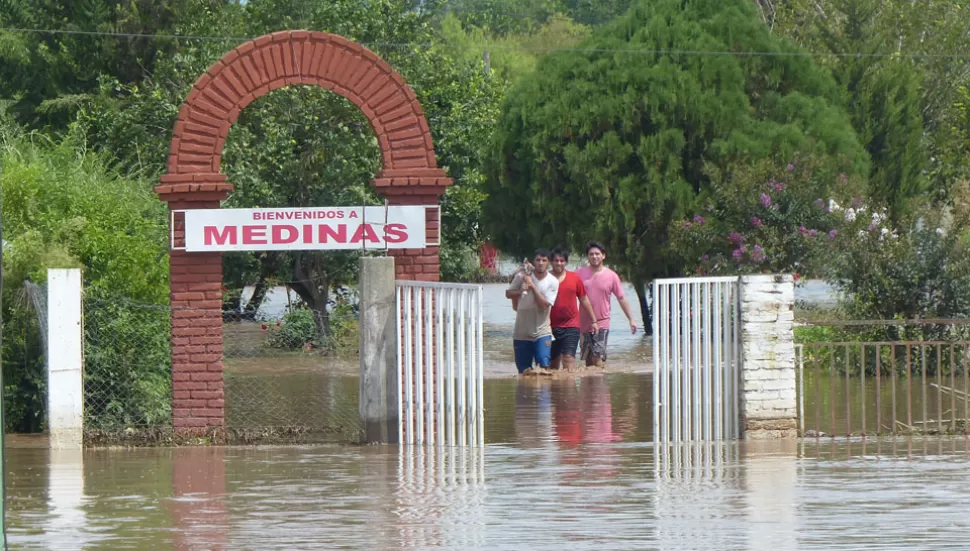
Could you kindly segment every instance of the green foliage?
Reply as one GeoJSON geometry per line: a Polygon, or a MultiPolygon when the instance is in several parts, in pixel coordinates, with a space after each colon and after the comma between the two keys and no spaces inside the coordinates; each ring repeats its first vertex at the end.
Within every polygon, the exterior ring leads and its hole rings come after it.
{"type": "Polygon", "coordinates": [[[964,124],[965,91],[970,80],[965,60],[952,56],[970,48],[970,35],[966,34],[967,3],[938,0],[914,2],[903,0],[787,0],[775,4],[776,16],[773,26],[805,48],[818,53],[832,71],[848,101],[853,123],[872,158],[871,190],[873,195],[889,203],[892,219],[900,222],[926,199],[947,203],[952,186],[970,174],[970,161],[965,154],[970,138],[970,126],[964,124]]]}
{"type": "MultiPolygon", "coordinates": [[[[43,284],[48,268],[83,267],[87,300],[111,301],[121,297],[148,304],[165,304],[168,294],[167,261],[167,216],[164,208],[144,182],[123,178],[109,169],[101,156],[85,149],[82,143],[69,139],[56,143],[35,134],[10,138],[0,148],[3,171],[4,269],[5,274],[3,344],[4,372],[8,429],[31,431],[42,429],[44,367],[35,314],[23,295],[22,283],[26,278],[43,284]]],[[[116,386],[102,386],[102,393],[89,393],[87,399],[107,403],[117,399],[109,393],[129,383],[124,392],[137,387],[144,396],[168,396],[168,378],[160,379],[157,373],[168,373],[167,317],[150,326],[164,331],[138,340],[129,337],[146,326],[144,320],[135,321],[118,306],[107,313],[96,307],[86,313],[86,330],[116,334],[123,338],[88,345],[85,370],[88,381],[112,381],[116,386]]],[[[146,417],[167,406],[167,399],[129,403],[140,411],[113,412],[123,417],[146,417]]]]}
{"type": "Polygon", "coordinates": [[[276,326],[268,325],[267,330],[266,345],[272,348],[289,349],[301,349],[305,346],[316,341],[316,328],[313,311],[305,308],[296,308],[286,313],[281,321],[276,326]]]}
{"type": "Polygon", "coordinates": [[[125,84],[133,84],[151,74],[159,61],[173,55],[179,49],[179,40],[119,35],[174,34],[180,21],[196,19],[215,9],[232,9],[222,0],[123,0],[115,2],[96,0],[50,0],[41,2],[0,2],[0,27],[20,29],[47,29],[77,33],[65,34],[0,31],[0,96],[16,100],[13,109],[21,123],[39,127],[48,126],[63,128],[70,122],[76,110],[97,88],[101,75],[108,75],[125,84]],[[91,31],[111,34],[92,35],[91,31]]]}
{"type": "MultiPolygon", "coordinates": [[[[767,159],[752,166],[739,167],[726,176],[712,175],[710,188],[692,215],[671,227],[671,248],[681,255],[683,266],[697,274],[772,273],[795,273],[811,277],[822,277],[833,253],[832,243],[847,227],[844,212],[831,210],[830,205],[848,204],[865,185],[861,178],[848,176],[830,163],[830,159],[796,155],[787,161],[767,159]]],[[[856,207],[861,206],[861,199],[857,199],[856,207]]]]}
{"type": "Polygon", "coordinates": [[[471,23],[464,23],[454,15],[447,15],[440,23],[440,31],[444,41],[452,48],[458,51],[467,62],[478,64],[485,71],[485,56],[488,60],[488,70],[500,78],[511,81],[519,79],[532,73],[540,57],[554,50],[575,47],[581,40],[589,35],[590,27],[577,23],[563,15],[556,14],[551,16],[542,24],[521,33],[498,35],[491,34],[487,28],[478,27],[471,23]]]}
{"type": "Polygon", "coordinates": [[[346,353],[356,353],[358,345],[358,315],[355,297],[344,288],[337,293],[325,315],[328,319],[329,333],[321,335],[318,330],[317,313],[303,305],[298,306],[285,313],[281,321],[261,324],[266,333],[265,342],[266,347],[287,350],[299,350],[341,354],[346,353]]]}
{"type": "Polygon", "coordinates": [[[170,421],[171,388],[170,312],[166,306],[155,306],[136,304],[117,297],[111,299],[85,299],[85,429],[106,431],[112,434],[129,428],[164,426],[170,421]]]}
{"type": "Polygon", "coordinates": [[[853,175],[867,170],[866,156],[849,124],[832,79],[808,57],[797,55],[757,56],[731,55],[695,56],[680,51],[752,51],[797,54],[798,50],[787,41],[771,35],[750,3],[742,0],[680,2],[667,0],[637,3],[626,15],[594,32],[594,36],[581,44],[582,52],[552,53],[540,62],[535,78],[520,82],[509,92],[494,144],[484,208],[490,232],[501,250],[519,255],[538,243],[561,242],[578,249],[592,237],[606,243],[610,261],[635,282],[681,272],[684,268],[670,245],[668,227],[688,214],[711,186],[711,174],[729,176],[735,168],[770,159],[790,159],[797,151],[853,175]]]}
{"type": "MultiPolygon", "coordinates": [[[[906,319],[927,318],[944,319],[970,317],[970,244],[963,217],[931,223],[931,211],[920,212],[897,231],[861,232],[841,245],[846,253],[835,258],[831,279],[848,296],[844,309],[852,319],[906,319]]],[[[889,327],[879,331],[886,338],[940,338],[951,331],[946,326],[918,326],[904,329],[889,327]]]]}

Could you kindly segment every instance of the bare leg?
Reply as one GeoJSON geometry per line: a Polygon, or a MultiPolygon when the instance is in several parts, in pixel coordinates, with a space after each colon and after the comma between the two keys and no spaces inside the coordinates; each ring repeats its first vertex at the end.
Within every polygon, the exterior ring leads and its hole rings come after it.
{"type": "Polygon", "coordinates": [[[551,358],[550,365],[550,369],[555,370],[559,370],[562,366],[563,362],[563,358],[569,358],[568,357],[556,356],[551,358]]]}
{"type": "MultiPolygon", "coordinates": [[[[576,366],[576,360],[574,356],[565,355],[567,356],[561,356],[562,368],[568,371],[574,370],[576,366]]],[[[556,360],[554,358],[554,363],[556,360]]]]}
{"type": "Polygon", "coordinates": [[[597,356],[589,355],[586,360],[586,364],[588,367],[593,366],[600,368],[603,368],[605,365],[605,361],[601,358],[597,356]]]}

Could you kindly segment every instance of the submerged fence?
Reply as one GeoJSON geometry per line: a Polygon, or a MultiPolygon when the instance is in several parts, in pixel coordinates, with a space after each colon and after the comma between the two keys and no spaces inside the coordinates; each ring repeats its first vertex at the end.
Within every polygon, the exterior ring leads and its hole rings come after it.
{"type": "Polygon", "coordinates": [[[268,305],[256,311],[224,312],[223,319],[225,413],[226,433],[230,441],[248,443],[359,442],[363,433],[358,413],[358,308],[355,288],[347,288],[332,294],[325,309],[310,309],[293,293],[281,287],[271,291],[263,302],[268,305]]]}
{"type": "Polygon", "coordinates": [[[737,438],[740,433],[738,400],[740,365],[740,316],[739,279],[735,277],[698,278],[658,280],[653,283],[654,308],[653,351],[655,371],[654,394],[654,442],[676,442],[688,440],[716,440],[737,438]]]}
{"type": "MultiPolygon", "coordinates": [[[[233,442],[358,442],[362,433],[358,414],[357,351],[357,308],[352,292],[336,295],[322,316],[294,299],[280,306],[249,313],[225,312],[223,325],[225,436],[233,442]]],[[[172,394],[170,307],[90,293],[84,297],[84,436],[86,444],[141,444],[164,443],[172,440],[171,408],[174,401],[193,399],[192,407],[207,408],[210,400],[220,400],[216,392],[206,398],[182,396],[172,394]]]]}
{"type": "Polygon", "coordinates": [[[853,342],[808,342],[796,345],[800,432],[805,436],[854,436],[925,433],[938,434],[967,433],[970,420],[970,340],[957,339],[951,340],[924,340],[853,342]]]}
{"type": "Polygon", "coordinates": [[[400,388],[399,413],[400,425],[399,441],[403,444],[438,444],[448,446],[480,446],[484,443],[483,396],[483,343],[482,320],[483,294],[481,285],[398,281],[397,286],[397,325],[399,329],[398,372],[400,388]]]}

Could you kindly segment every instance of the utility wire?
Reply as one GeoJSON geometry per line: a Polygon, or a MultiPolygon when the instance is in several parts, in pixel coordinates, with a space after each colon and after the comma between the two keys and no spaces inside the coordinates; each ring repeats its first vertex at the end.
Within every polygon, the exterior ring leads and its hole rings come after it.
{"type": "MultiPolygon", "coordinates": [[[[521,45],[490,43],[477,44],[455,45],[435,44],[456,49],[485,49],[523,51],[547,53],[560,52],[589,53],[610,53],[640,55],[728,56],[757,57],[824,57],[847,58],[881,58],[898,57],[912,59],[970,59],[970,51],[963,53],[909,53],[897,51],[883,53],[849,52],[761,51],[698,50],[686,49],[589,48],[575,47],[557,47],[547,48],[539,46],[529,47],[521,45]]],[[[157,39],[203,41],[216,41],[241,43],[257,37],[242,37],[166,34],[128,33],[72,30],[20,28],[0,27],[0,32],[78,36],[157,39]]],[[[397,48],[432,47],[431,43],[361,42],[365,46],[375,48],[397,48]]]]}

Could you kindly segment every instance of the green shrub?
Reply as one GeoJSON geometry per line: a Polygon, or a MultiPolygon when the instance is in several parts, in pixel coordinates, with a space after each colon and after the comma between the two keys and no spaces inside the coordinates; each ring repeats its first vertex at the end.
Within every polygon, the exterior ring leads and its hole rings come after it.
{"type": "Polygon", "coordinates": [[[316,341],[317,331],[313,312],[307,308],[296,308],[286,313],[276,325],[264,324],[268,331],[266,342],[267,347],[282,349],[299,349],[316,341]]]}

